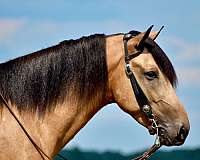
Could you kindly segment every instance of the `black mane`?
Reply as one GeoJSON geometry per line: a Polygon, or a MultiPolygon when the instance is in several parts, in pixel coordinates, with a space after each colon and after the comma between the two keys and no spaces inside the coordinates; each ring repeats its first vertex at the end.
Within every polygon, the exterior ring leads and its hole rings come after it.
{"type": "Polygon", "coordinates": [[[10,100],[12,104],[16,106],[19,111],[28,110],[34,112],[38,111],[42,115],[47,109],[49,110],[57,103],[62,103],[72,85],[75,89],[80,99],[83,100],[88,98],[92,95],[97,95],[103,98],[105,91],[107,80],[106,49],[105,35],[96,34],[88,37],[83,37],[77,40],[72,40],[64,41],[57,45],[10,61],[0,64],[0,90],[6,100],[10,100]]]}

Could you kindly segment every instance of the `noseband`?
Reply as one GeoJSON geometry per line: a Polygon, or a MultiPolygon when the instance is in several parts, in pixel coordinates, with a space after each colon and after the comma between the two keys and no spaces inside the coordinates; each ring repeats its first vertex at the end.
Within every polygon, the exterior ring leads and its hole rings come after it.
{"type": "Polygon", "coordinates": [[[158,126],[154,118],[154,116],[152,112],[152,108],[148,99],[142,90],[137,81],[131,69],[130,62],[129,64],[130,60],[131,60],[136,57],[142,53],[140,50],[130,54],[128,52],[128,46],[127,44],[129,40],[133,37],[135,37],[131,34],[125,34],[123,38],[124,47],[125,55],[125,69],[127,77],[130,79],[131,85],[136,98],[138,104],[142,112],[152,123],[152,129],[153,127],[156,131],[156,138],[153,146],[146,152],[141,156],[134,159],[132,160],[144,160],[149,158],[155,151],[161,147],[160,141],[158,133],[158,126]]]}

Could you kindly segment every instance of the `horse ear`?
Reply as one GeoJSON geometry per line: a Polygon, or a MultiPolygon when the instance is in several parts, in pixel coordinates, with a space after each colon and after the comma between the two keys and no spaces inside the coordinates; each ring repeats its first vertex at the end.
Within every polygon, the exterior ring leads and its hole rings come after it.
{"type": "Polygon", "coordinates": [[[152,40],[155,40],[158,36],[164,27],[163,25],[158,32],[151,32],[149,36],[152,40]]]}
{"type": "Polygon", "coordinates": [[[151,32],[149,36],[152,40],[155,40],[157,38],[158,34],[158,32],[151,32]]]}
{"type": "Polygon", "coordinates": [[[145,41],[149,36],[153,27],[153,25],[152,25],[147,29],[146,33],[145,31],[139,42],[137,46],[137,49],[142,50],[143,50],[144,46],[144,43],[145,41]]]}

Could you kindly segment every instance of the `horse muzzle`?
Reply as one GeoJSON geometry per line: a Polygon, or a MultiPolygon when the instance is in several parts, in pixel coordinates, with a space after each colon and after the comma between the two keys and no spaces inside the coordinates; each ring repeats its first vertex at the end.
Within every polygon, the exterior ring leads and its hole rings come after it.
{"type": "Polygon", "coordinates": [[[188,129],[183,125],[181,125],[178,130],[178,132],[176,132],[174,128],[169,128],[171,129],[167,128],[159,127],[158,132],[159,130],[158,135],[160,138],[160,142],[162,145],[169,146],[179,146],[183,144],[184,144],[185,141],[188,135],[189,131],[189,129],[188,129]]]}

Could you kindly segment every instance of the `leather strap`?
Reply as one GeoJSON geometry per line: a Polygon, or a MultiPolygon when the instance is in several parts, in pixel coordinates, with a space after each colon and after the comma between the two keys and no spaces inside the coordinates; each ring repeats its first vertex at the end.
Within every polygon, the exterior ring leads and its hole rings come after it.
{"type": "Polygon", "coordinates": [[[153,118],[152,109],[147,97],[146,96],[141,88],[138,83],[133,72],[132,72],[130,64],[129,65],[130,60],[138,56],[143,52],[141,51],[137,51],[133,53],[129,54],[128,51],[128,46],[127,44],[129,39],[133,37],[129,34],[125,35],[124,34],[123,42],[124,42],[125,60],[125,65],[126,73],[128,77],[130,80],[134,94],[135,94],[136,99],[141,111],[147,116],[147,118],[151,119],[153,118]]]}

